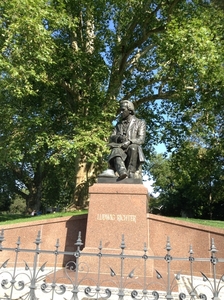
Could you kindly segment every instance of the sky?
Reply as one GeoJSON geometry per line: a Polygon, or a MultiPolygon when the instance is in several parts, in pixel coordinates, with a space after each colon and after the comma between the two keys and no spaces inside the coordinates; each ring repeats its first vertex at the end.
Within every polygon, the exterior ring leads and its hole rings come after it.
{"type": "Polygon", "coordinates": [[[159,154],[160,153],[164,153],[166,150],[166,148],[164,144],[162,143],[160,144],[158,144],[155,148],[156,152],[159,154]]]}
{"type": "Polygon", "coordinates": [[[149,194],[153,195],[154,197],[158,197],[159,195],[159,193],[153,193],[153,189],[152,184],[153,184],[153,180],[147,180],[145,181],[143,176],[143,184],[147,189],[149,194]]]}

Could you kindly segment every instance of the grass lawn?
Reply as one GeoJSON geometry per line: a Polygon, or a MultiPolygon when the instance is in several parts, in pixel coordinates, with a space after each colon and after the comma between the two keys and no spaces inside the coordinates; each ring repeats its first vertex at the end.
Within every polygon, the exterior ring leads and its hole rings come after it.
{"type": "Polygon", "coordinates": [[[25,222],[29,222],[33,220],[34,221],[39,220],[43,220],[55,218],[71,216],[78,215],[86,214],[89,212],[86,210],[76,210],[78,211],[70,212],[60,212],[45,214],[37,216],[23,215],[18,214],[14,214],[0,213],[0,225],[15,224],[25,222]]]}
{"type": "Polygon", "coordinates": [[[174,218],[182,221],[185,221],[198,224],[209,226],[220,228],[223,228],[224,230],[224,221],[214,220],[205,220],[201,219],[185,218],[178,218],[176,217],[174,218]]]}

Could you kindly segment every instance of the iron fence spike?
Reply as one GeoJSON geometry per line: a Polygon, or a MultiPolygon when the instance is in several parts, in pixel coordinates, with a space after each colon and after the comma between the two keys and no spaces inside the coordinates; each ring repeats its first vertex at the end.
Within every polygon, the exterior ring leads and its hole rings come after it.
{"type": "Polygon", "coordinates": [[[123,250],[123,248],[124,250],[126,246],[125,245],[124,234],[122,234],[122,239],[120,248],[123,250]]]}
{"type": "Polygon", "coordinates": [[[194,252],[191,244],[189,248],[189,253],[192,254],[194,254],[194,252]]]}
{"type": "Polygon", "coordinates": [[[215,246],[214,242],[214,238],[212,238],[211,241],[211,246],[209,251],[211,251],[213,253],[219,252],[218,251],[215,246]]]}
{"type": "Polygon", "coordinates": [[[166,248],[164,248],[168,251],[172,250],[170,243],[170,239],[171,238],[167,237],[166,248]]]}

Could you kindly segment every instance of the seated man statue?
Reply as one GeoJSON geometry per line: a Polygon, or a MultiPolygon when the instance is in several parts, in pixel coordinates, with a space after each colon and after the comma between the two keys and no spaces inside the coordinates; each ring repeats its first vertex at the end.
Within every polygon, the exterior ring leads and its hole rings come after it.
{"type": "Polygon", "coordinates": [[[110,144],[111,152],[108,159],[109,164],[111,168],[117,173],[119,177],[118,179],[121,180],[127,177],[132,178],[141,178],[141,173],[140,176],[136,175],[139,170],[140,165],[144,162],[145,158],[141,146],[145,142],[146,126],[145,121],[139,119],[135,116],[134,107],[133,103],[127,100],[120,101],[120,120],[115,127],[113,132],[110,138],[110,144]]]}

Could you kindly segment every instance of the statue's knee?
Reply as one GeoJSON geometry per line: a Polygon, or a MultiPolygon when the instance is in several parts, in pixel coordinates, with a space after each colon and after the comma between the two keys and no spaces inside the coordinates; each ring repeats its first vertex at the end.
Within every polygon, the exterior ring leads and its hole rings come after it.
{"type": "Polygon", "coordinates": [[[138,151],[138,145],[134,144],[131,144],[129,147],[130,151],[134,151],[132,152],[138,151]]]}

